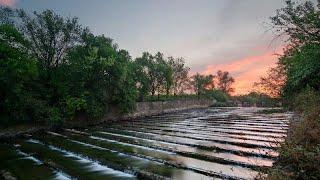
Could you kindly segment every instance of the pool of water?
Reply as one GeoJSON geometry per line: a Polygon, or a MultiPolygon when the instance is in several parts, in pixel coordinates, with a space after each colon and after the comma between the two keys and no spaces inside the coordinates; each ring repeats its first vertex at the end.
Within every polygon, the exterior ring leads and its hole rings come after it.
{"type": "Polygon", "coordinates": [[[0,170],[2,174],[6,173],[18,179],[169,179],[254,179],[258,174],[271,167],[278,154],[275,149],[283,142],[286,135],[291,114],[287,113],[263,114],[257,112],[262,108],[208,108],[204,109],[195,109],[114,123],[107,123],[99,126],[86,129],[65,129],[59,132],[49,132],[10,142],[0,144],[0,170]]]}

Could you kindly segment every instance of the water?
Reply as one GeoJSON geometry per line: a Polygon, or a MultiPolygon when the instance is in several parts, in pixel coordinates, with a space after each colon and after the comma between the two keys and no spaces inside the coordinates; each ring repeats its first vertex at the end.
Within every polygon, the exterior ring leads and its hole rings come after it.
{"type": "Polygon", "coordinates": [[[147,179],[200,179],[252,179],[260,173],[272,166],[274,160],[278,154],[275,150],[284,140],[288,127],[290,113],[261,114],[257,112],[259,108],[209,108],[205,109],[188,110],[176,113],[167,114],[103,125],[83,130],[66,129],[61,132],[47,132],[41,135],[31,137],[27,139],[18,139],[11,143],[0,144],[0,171],[7,172],[19,179],[147,179]]]}

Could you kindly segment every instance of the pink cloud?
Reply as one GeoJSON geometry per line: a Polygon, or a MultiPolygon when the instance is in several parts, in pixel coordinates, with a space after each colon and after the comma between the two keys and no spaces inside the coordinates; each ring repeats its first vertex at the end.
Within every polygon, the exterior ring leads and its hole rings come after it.
{"type": "Polygon", "coordinates": [[[16,2],[16,0],[0,0],[0,5],[4,6],[11,7],[15,6],[16,2]]]}
{"type": "Polygon", "coordinates": [[[216,64],[208,65],[202,74],[215,74],[218,70],[229,71],[231,75],[235,78],[234,89],[235,87],[235,95],[241,94],[245,94],[253,90],[253,84],[258,81],[260,77],[265,75],[267,71],[270,67],[274,66],[277,61],[278,56],[274,54],[278,54],[282,52],[282,47],[281,47],[274,51],[264,52],[266,53],[256,56],[251,56],[241,59],[231,61],[233,62],[222,64],[216,64]]]}

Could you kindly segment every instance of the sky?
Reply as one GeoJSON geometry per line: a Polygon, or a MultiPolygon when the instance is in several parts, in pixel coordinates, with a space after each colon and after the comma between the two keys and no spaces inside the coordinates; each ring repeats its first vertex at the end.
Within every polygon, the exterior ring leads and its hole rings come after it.
{"type": "Polygon", "coordinates": [[[133,58],[140,56],[143,52],[147,51],[152,53],[163,52],[166,56],[183,57],[193,73],[214,74],[220,69],[229,72],[235,79],[235,94],[245,94],[252,90],[253,83],[259,80],[259,77],[265,75],[267,69],[273,66],[282,50],[283,44],[281,39],[276,39],[271,29],[269,17],[275,14],[276,10],[284,6],[284,0],[0,0],[0,4],[16,8],[22,8],[28,11],[40,11],[46,9],[50,9],[65,16],[77,16],[82,24],[89,27],[94,34],[98,35],[102,34],[113,39],[118,44],[120,48],[128,50],[133,58]]]}

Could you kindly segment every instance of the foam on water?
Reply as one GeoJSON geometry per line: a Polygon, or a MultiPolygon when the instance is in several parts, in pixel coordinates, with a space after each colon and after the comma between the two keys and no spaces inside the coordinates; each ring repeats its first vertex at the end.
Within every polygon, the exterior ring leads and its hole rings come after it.
{"type": "Polygon", "coordinates": [[[97,140],[105,141],[119,144],[128,146],[135,147],[147,150],[155,151],[164,153],[174,155],[177,153],[174,153],[170,152],[157,149],[151,148],[144,146],[143,146],[132,144],[121,142],[114,140],[112,140],[108,139],[95,136],[90,136],[90,138],[97,140]]]}
{"type": "Polygon", "coordinates": [[[47,146],[52,150],[58,151],[64,154],[64,156],[69,157],[75,158],[76,159],[81,163],[89,164],[88,168],[89,168],[93,171],[98,171],[104,174],[109,175],[113,175],[118,177],[122,177],[133,178],[134,176],[134,175],[122,172],[122,171],[115,170],[104,165],[101,165],[99,162],[93,161],[87,158],[69,151],[62,149],[51,145],[47,146]]]}
{"type": "Polygon", "coordinates": [[[88,147],[100,150],[108,151],[114,153],[115,153],[120,156],[129,157],[134,159],[138,159],[144,161],[144,162],[148,162],[150,160],[143,158],[139,157],[126,154],[110,149],[109,149],[102,147],[79,141],[70,139],[66,136],[56,133],[54,133],[58,136],[59,136],[67,138],[68,141],[82,145],[88,147]]]}
{"type": "Polygon", "coordinates": [[[16,150],[17,154],[21,155],[24,157],[21,159],[27,159],[31,160],[37,164],[37,165],[41,165],[44,163],[42,161],[30,155],[19,150],[16,150]]]}
{"type": "Polygon", "coordinates": [[[72,180],[71,176],[70,176],[67,174],[61,171],[55,171],[55,175],[54,180],[72,180]]]}

